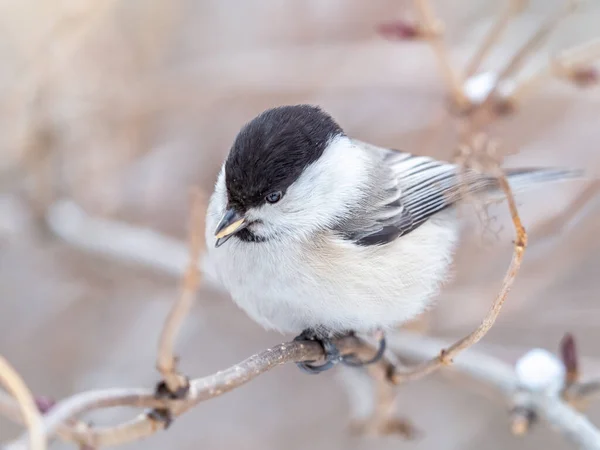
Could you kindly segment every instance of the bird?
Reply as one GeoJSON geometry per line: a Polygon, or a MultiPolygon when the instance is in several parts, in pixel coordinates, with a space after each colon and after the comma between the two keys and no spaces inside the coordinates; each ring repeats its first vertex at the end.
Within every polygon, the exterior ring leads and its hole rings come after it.
{"type": "MultiPolygon", "coordinates": [[[[300,104],[273,107],[257,115],[240,129],[219,172],[207,209],[206,232],[207,254],[218,280],[240,308],[265,329],[297,334],[296,340],[315,340],[323,346],[326,358],[324,364],[298,363],[300,368],[310,373],[321,373],[340,361],[349,365],[371,364],[380,358],[385,349],[385,338],[381,339],[377,355],[370,361],[359,361],[351,355],[342,358],[333,342],[333,338],[359,333],[370,334],[387,331],[415,318],[432,306],[441,286],[448,278],[455,250],[459,244],[460,218],[455,207],[468,197],[501,194],[501,188],[496,177],[447,162],[366,143],[348,136],[335,119],[318,105],[300,104]]],[[[542,183],[577,177],[580,171],[560,168],[519,168],[505,170],[510,185],[516,192],[542,183]]]]}

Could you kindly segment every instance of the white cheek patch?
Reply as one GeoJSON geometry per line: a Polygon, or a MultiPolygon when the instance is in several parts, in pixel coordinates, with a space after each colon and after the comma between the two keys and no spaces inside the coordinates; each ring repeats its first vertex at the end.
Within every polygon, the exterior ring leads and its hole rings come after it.
{"type": "Polygon", "coordinates": [[[349,212],[349,208],[357,202],[363,194],[368,178],[369,157],[347,137],[336,137],[328,146],[319,160],[307,167],[301,176],[289,188],[280,202],[273,204],[266,204],[248,211],[248,218],[264,222],[253,227],[258,234],[285,233],[306,234],[332,225],[349,212]]]}

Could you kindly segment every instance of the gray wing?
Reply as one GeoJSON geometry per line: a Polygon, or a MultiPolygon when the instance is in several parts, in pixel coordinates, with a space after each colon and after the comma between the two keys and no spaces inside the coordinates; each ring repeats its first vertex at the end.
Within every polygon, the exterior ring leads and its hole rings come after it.
{"type": "Polygon", "coordinates": [[[497,186],[495,178],[471,171],[462,171],[455,165],[430,158],[366,145],[375,152],[378,166],[375,170],[378,174],[374,177],[373,194],[363,201],[353,216],[338,226],[337,231],[347,238],[359,245],[383,245],[415,230],[435,214],[447,208],[458,201],[465,192],[474,192],[497,186]]]}

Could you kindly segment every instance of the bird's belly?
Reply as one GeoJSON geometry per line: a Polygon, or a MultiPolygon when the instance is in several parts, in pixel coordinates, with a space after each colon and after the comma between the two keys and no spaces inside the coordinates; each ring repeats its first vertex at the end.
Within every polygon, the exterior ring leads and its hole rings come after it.
{"type": "Polygon", "coordinates": [[[353,260],[344,251],[342,260],[330,259],[328,265],[306,255],[315,255],[302,247],[287,246],[285,250],[264,244],[253,244],[252,251],[240,247],[247,244],[236,242],[225,252],[216,258],[218,272],[235,302],[254,320],[266,328],[283,332],[298,333],[307,328],[323,327],[332,331],[368,331],[378,328],[389,328],[412,319],[428,307],[440,283],[446,276],[451,248],[454,244],[454,239],[439,239],[435,252],[426,251],[421,247],[413,254],[406,248],[389,248],[394,256],[380,254],[383,250],[367,249],[353,260]]]}
{"type": "Polygon", "coordinates": [[[282,332],[298,333],[307,328],[317,326],[322,319],[321,308],[327,301],[319,287],[319,281],[315,279],[313,270],[307,266],[298,252],[287,252],[285,257],[279,249],[272,249],[263,244],[253,246],[255,251],[241,250],[236,243],[223,258],[215,258],[217,272],[235,303],[241,308],[255,321],[264,327],[282,332]]]}

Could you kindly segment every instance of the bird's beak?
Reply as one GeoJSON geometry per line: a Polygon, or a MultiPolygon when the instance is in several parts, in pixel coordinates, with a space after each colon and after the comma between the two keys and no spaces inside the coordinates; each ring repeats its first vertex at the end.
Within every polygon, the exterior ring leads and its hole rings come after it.
{"type": "Polygon", "coordinates": [[[215,247],[219,247],[237,232],[243,229],[248,225],[244,216],[231,207],[225,213],[216,228],[215,233],[216,240],[215,247]]]}

